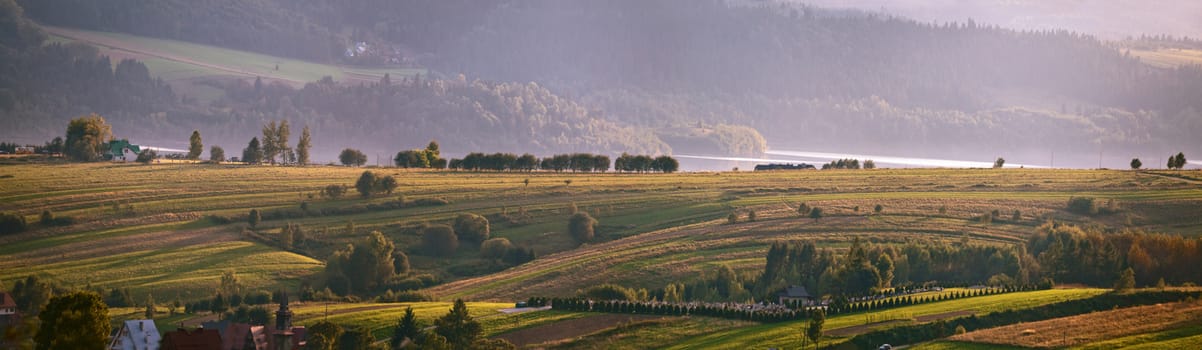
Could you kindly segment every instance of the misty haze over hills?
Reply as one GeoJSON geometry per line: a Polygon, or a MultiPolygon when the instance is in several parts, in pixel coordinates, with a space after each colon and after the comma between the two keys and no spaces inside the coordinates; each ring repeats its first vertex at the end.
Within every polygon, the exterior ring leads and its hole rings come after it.
{"type": "Polygon", "coordinates": [[[1155,0],[1149,1],[1127,0],[982,0],[974,1],[940,0],[813,0],[796,1],[787,0],[819,7],[856,9],[903,16],[925,22],[962,22],[971,18],[981,23],[1022,30],[1047,30],[1064,29],[1087,33],[1107,39],[1120,39],[1131,36],[1167,34],[1177,36],[1202,37],[1202,2],[1183,0],[1155,0]]]}
{"type": "MultiPolygon", "coordinates": [[[[666,153],[722,157],[761,157],[768,150],[937,158],[989,162],[999,155],[1014,163],[1079,167],[1123,167],[1134,156],[1151,165],[1172,152],[1202,150],[1202,70],[1198,67],[1154,68],[1098,39],[1152,33],[1198,36],[1200,5],[1187,2],[1041,2],[1030,1],[947,2],[807,1],[804,7],[769,2],[673,1],[326,1],[245,0],[222,5],[178,0],[165,0],[153,6],[134,1],[19,0],[29,18],[47,25],[127,33],[201,43],[325,63],[358,65],[341,53],[349,43],[364,42],[398,48],[417,67],[432,69],[432,77],[396,77],[375,83],[313,82],[303,87],[225,77],[205,78],[203,83],[222,92],[210,101],[199,101],[174,85],[156,80],[153,70],[133,61],[106,73],[104,67],[116,64],[84,48],[7,40],[2,63],[10,74],[0,81],[5,103],[0,118],[10,125],[0,139],[36,142],[57,136],[70,118],[96,111],[110,120],[118,136],[179,148],[193,128],[228,150],[240,149],[266,121],[284,119],[314,128],[315,159],[327,160],[346,146],[385,156],[437,139],[451,156],[476,151],[532,152],[666,153]],[[914,19],[821,9],[827,6],[885,12],[914,19]]],[[[732,163],[684,163],[685,169],[728,168],[732,163]]]]}

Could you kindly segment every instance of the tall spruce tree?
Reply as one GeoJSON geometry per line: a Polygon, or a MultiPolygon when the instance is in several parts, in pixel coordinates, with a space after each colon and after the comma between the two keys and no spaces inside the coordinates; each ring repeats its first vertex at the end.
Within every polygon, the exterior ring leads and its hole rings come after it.
{"type": "Polygon", "coordinates": [[[305,125],[297,144],[296,149],[297,163],[302,166],[307,165],[310,161],[311,135],[309,126],[305,125]]]}
{"type": "Polygon", "coordinates": [[[196,160],[200,159],[200,156],[203,151],[203,145],[201,136],[198,130],[194,130],[190,137],[190,144],[189,151],[187,155],[187,159],[192,160],[196,160]]]}

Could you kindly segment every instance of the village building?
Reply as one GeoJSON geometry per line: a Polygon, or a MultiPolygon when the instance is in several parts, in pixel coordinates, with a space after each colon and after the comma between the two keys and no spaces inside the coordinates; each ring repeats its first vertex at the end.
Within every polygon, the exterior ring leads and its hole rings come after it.
{"type": "Polygon", "coordinates": [[[126,140],[116,140],[109,143],[109,150],[104,156],[114,162],[129,162],[136,161],[137,157],[141,152],[141,147],[130,143],[126,140]]]}
{"type": "Polygon", "coordinates": [[[274,327],[231,322],[227,320],[206,322],[202,324],[203,329],[210,330],[217,332],[220,340],[220,350],[283,350],[302,349],[306,342],[306,330],[304,326],[292,326],[292,313],[288,307],[285,295],[276,313],[276,321],[274,327]]]}
{"type": "Polygon", "coordinates": [[[20,314],[17,310],[17,305],[12,295],[6,292],[0,292],[0,334],[11,325],[16,325],[20,323],[20,314]]]}
{"type": "Polygon", "coordinates": [[[160,345],[161,339],[160,334],[155,325],[153,320],[128,320],[123,322],[122,326],[112,338],[109,349],[114,350],[158,350],[160,345]]]}
{"type": "Polygon", "coordinates": [[[182,328],[175,331],[167,332],[163,338],[161,350],[222,350],[222,342],[220,334],[217,330],[209,329],[201,329],[187,330],[182,328]]]}
{"type": "Polygon", "coordinates": [[[787,305],[797,303],[805,305],[811,304],[814,300],[814,296],[810,295],[804,286],[791,285],[778,294],[778,301],[780,304],[787,305]]]}

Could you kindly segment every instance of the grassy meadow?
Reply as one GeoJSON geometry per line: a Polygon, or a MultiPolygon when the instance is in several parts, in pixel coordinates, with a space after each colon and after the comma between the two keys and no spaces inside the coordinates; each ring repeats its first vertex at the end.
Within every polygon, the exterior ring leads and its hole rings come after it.
{"type": "MultiPolygon", "coordinates": [[[[410,304],[424,321],[445,313],[453,299],[464,298],[491,336],[592,316],[555,310],[505,315],[496,311],[531,296],[570,296],[584,288],[604,282],[653,289],[670,282],[685,282],[726,265],[742,272],[762,270],[765,252],[773,242],[809,240],[825,248],[844,249],[855,236],[876,244],[928,242],[1006,245],[1024,242],[1037,226],[1049,220],[1190,235],[1202,233],[1202,189],[1194,172],[1142,172],[1103,170],[979,169],[896,169],[772,172],[706,172],[667,174],[502,173],[413,170],[391,168],[295,167],[173,163],[147,165],[99,163],[87,164],[8,160],[0,165],[0,211],[20,213],[32,224],[28,232],[0,237],[0,282],[6,287],[32,273],[66,287],[128,288],[137,302],[152,294],[161,304],[178,299],[186,302],[210,297],[224,271],[234,271],[248,290],[294,289],[304,282],[320,285],[319,274],[332,251],[380,230],[410,256],[415,273],[434,275],[444,283],[422,290],[441,301],[428,303],[385,303],[305,304],[294,307],[300,324],[327,318],[340,323],[369,326],[381,339],[410,304]],[[449,223],[460,213],[481,213],[491,221],[492,235],[535,250],[539,259],[511,268],[480,257],[477,247],[465,243],[453,257],[437,257],[424,253],[415,227],[424,223],[449,223]],[[352,191],[339,199],[322,198],[317,191],[330,184],[351,185],[366,170],[396,177],[400,185],[393,195],[362,198],[352,191]],[[271,216],[252,229],[245,223],[248,210],[258,209],[268,213],[310,213],[396,201],[402,197],[407,202],[437,198],[449,202],[445,205],[350,211],[346,214],[271,216]],[[581,245],[565,234],[570,208],[589,213],[599,221],[597,241],[581,245]],[[1091,196],[1120,208],[1116,214],[1087,218],[1063,210],[1072,196],[1091,196]],[[306,244],[286,250],[278,240],[280,226],[300,223],[308,236],[306,244]],[[825,209],[826,217],[816,220],[796,214],[800,202],[825,209]],[[70,221],[64,225],[38,224],[43,210],[70,221]],[[1002,215],[988,224],[976,219],[996,209],[1002,215]],[[732,212],[739,216],[736,224],[726,222],[732,212]]],[[[579,334],[555,347],[658,348],[744,348],[747,344],[794,346],[801,323],[762,324],[697,317],[670,317],[626,323],[592,334],[579,334]]],[[[1101,294],[1101,289],[1075,288],[983,296],[829,318],[826,330],[871,329],[1016,308],[1020,309],[1101,294]]],[[[1173,334],[1147,340],[1180,341],[1196,334],[1173,334]]],[[[848,338],[834,335],[825,341],[835,345],[848,338]]],[[[125,312],[115,318],[138,318],[139,312],[125,312]]]]}

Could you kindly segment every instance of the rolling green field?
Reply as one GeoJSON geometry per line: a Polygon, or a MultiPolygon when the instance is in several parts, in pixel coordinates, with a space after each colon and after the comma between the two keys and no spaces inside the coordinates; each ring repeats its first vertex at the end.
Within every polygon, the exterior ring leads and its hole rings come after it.
{"type": "MultiPolygon", "coordinates": [[[[397,177],[399,194],[363,199],[352,193],[336,200],[316,195],[327,184],[351,185],[365,169],[323,166],[306,168],[223,164],[73,164],[10,160],[0,164],[0,211],[20,213],[32,224],[29,232],[0,237],[0,282],[7,286],[32,273],[67,287],[129,288],[137,301],[152,293],[157,301],[202,299],[210,296],[223,272],[234,271],[249,290],[293,289],[305,281],[320,286],[320,271],[331,252],[378,229],[409,255],[416,273],[435,275],[444,283],[422,290],[443,302],[414,304],[423,320],[445,313],[454,298],[466,299],[491,336],[587,316],[579,313],[541,311],[506,316],[495,311],[531,296],[570,296],[589,286],[606,282],[651,289],[673,282],[687,281],[727,265],[740,272],[762,269],[766,250],[771,243],[808,240],[826,248],[844,249],[855,236],[876,244],[929,242],[1007,245],[1023,242],[1039,224],[1051,220],[1183,234],[1201,233],[1202,187],[1193,180],[1198,174],[1087,170],[989,169],[894,169],[784,172],[712,172],[671,174],[483,173],[372,168],[368,170],[397,177]],[[451,258],[424,254],[414,228],[423,223],[447,223],[466,212],[481,214],[492,220],[492,235],[535,249],[539,258],[517,267],[505,267],[480,257],[476,247],[465,245],[451,258]],[[598,240],[580,246],[566,234],[568,208],[573,205],[599,219],[598,240]],[[1122,208],[1117,214],[1085,218],[1063,210],[1072,196],[1093,196],[1122,208]],[[303,202],[311,213],[396,201],[402,195],[406,202],[432,198],[446,199],[448,205],[350,211],[346,214],[297,215],[303,202]],[[277,240],[279,228],[291,222],[303,226],[311,243],[295,249],[284,249],[277,240]],[[244,222],[250,208],[270,213],[294,213],[289,219],[270,217],[253,230],[244,222]],[[820,221],[798,216],[795,208],[802,201],[827,213],[820,221]],[[40,213],[47,210],[72,222],[62,226],[37,224],[40,213]],[[997,209],[1006,219],[982,224],[976,218],[997,209]],[[730,212],[739,215],[739,223],[725,223],[730,212]],[[758,214],[755,223],[745,220],[752,209],[758,214]]],[[[611,329],[557,347],[614,347],[741,348],[749,344],[794,346],[799,323],[763,324],[688,317],[643,322],[611,329]]],[[[946,314],[961,315],[1029,307],[1099,294],[1099,289],[1058,289],[955,300],[830,318],[827,331],[873,323],[888,326],[920,322],[946,314]]],[[[385,337],[407,304],[346,303],[329,305],[331,321],[371,327],[378,337],[385,337]]],[[[300,324],[326,317],[326,305],[308,304],[296,307],[300,324]]],[[[831,337],[827,341],[837,343],[847,338],[831,337]]]]}

